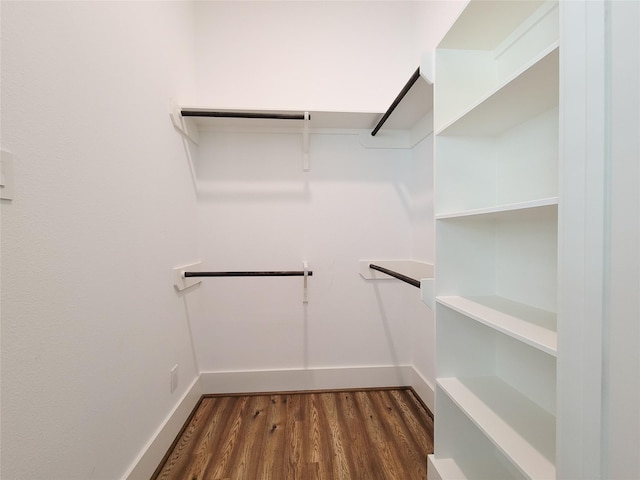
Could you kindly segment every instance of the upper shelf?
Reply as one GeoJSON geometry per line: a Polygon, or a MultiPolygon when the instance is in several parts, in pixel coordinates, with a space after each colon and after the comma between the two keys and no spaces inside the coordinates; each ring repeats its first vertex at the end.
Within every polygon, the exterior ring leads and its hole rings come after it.
{"type": "MultiPolygon", "coordinates": [[[[282,130],[301,130],[304,125],[304,111],[271,110],[235,110],[188,106],[181,106],[180,111],[181,117],[191,119],[200,131],[247,131],[282,130]]],[[[341,112],[309,111],[309,129],[370,129],[374,127],[381,113],[371,112],[341,112]]]]}
{"type": "Polygon", "coordinates": [[[387,112],[355,112],[284,110],[248,110],[222,109],[206,106],[173,104],[171,108],[171,118],[176,128],[197,144],[199,132],[256,132],[273,133],[308,132],[331,133],[352,133],[360,135],[360,143],[367,148],[410,148],[433,131],[433,122],[430,113],[433,108],[433,85],[421,75],[419,68],[410,81],[387,112]],[[373,136],[372,131],[382,126],[384,127],[373,136]]]}
{"type": "Polygon", "coordinates": [[[433,85],[424,79],[421,75],[419,67],[414,73],[371,132],[371,136],[375,136],[383,126],[394,129],[394,120],[400,119],[403,124],[412,126],[422,119],[433,107],[433,85]]]}
{"type": "Polygon", "coordinates": [[[438,48],[446,48],[476,50],[493,50],[501,44],[511,33],[544,4],[544,0],[523,0],[516,2],[506,2],[502,0],[486,0],[481,2],[470,2],[439,44],[438,48]]]}
{"type": "Polygon", "coordinates": [[[544,53],[540,59],[536,59],[530,66],[492,91],[461,115],[442,128],[437,134],[444,135],[496,135],[509,128],[519,124],[553,107],[558,105],[558,66],[559,52],[556,44],[549,51],[544,53]]]}

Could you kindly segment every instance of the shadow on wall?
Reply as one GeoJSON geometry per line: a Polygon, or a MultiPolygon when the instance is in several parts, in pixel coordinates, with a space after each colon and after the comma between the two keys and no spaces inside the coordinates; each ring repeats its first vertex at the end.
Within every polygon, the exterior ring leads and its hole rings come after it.
{"type": "MultiPolygon", "coordinates": [[[[392,360],[392,366],[401,366],[400,363],[397,347],[394,341],[393,335],[378,284],[373,283],[373,288],[377,304],[381,322],[388,348],[388,352],[392,360]]],[[[401,385],[404,380],[398,372],[398,385],[401,385]]]]}

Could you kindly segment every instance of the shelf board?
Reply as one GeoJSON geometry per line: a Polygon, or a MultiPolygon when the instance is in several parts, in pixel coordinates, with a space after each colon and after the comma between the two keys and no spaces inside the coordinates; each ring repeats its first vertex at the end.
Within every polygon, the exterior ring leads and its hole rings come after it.
{"type": "Polygon", "coordinates": [[[557,43],[541,54],[540,58],[534,60],[530,66],[495,89],[461,115],[437,131],[436,135],[481,136],[494,136],[558,105],[559,93],[558,81],[559,75],[558,63],[559,59],[559,53],[557,43]]]}
{"type": "Polygon", "coordinates": [[[434,265],[413,260],[360,260],[360,274],[364,279],[371,280],[388,280],[393,278],[381,272],[368,268],[372,263],[384,268],[395,271],[413,279],[420,281],[420,280],[434,277],[434,265]]]}
{"type": "Polygon", "coordinates": [[[547,197],[549,198],[538,199],[522,202],[487,207],[460,211],[447,213],[436,214],[435,217],[437,220],[444,219],[466,217],[491,214],[495,214],[518,211],[532,209],[536,209],[542,207],[557,206],[558,202],[558,197],[547,197]]]}
{"type": "Polygon", "coordinates": [[[481,2],[470,2],[441,41],[437,48],[447,48],[477,50],[493,50],[531,15],[545,3],[541,0],[529,1],[507,2],[503,0],[486,0],[481,2]]]}
{"type": "Polygon", "coordinates": [[[460,313],[502,333],[553,356],[557,354],[556,314],[497,296],[470,297],[454,296],[437,296],[436,302],[460,313]]]}
{"type": "Polygon", "coordinates": [[[448,480],[452,479],[461,480],[492,480],[513,478],[513,473],[509,470],[494,457],[490,456],[486,456],[471,458],[437,458],[433,455],[428,455],[428,480],[448,480]]]}
{"type": "Polygon", "coordinates": [[[438,386],[445,393],[511,462],[522,474],[531,479],[554,479],[556,475],[555,466],[555,417],[537,405],[503,381],[496,377],[454,378],[437,379],[438,386]]]}
{"type": "MultiPolygon", "coordinates": [[[[250,118],[190,116],[184,118],[189,118],[200,131],[240,131],[244,132],[279,131],[301,131],[304,125],[304,120],[288,119],[250,118]]],[[[372,129],[382,114],[377,112],[344,112],[310,111],[309,129],[372,129]]],[[[230,114],[243,114],[304,115],[305,111],[275,110],[245,110],[223,109],[199,106],[180,106],[181,112],[222,112],[230,114]]]]}
{"type": "MultiPolygon", "coordinates": [[[[304,125],[304,120],[288,119],[214,117],[205,117],[191,116],[186,118],[193,122],[199,131],[235,131],[244,132],[301,131],[304,125]]],[[[403,102],[393,113],[385,123],[383,129],[390,130],[411,130],[431,109],[432,102],[431,97],[432,87],[425,81],[417,81],[406,97],[407,101],[403,102]]],[[[335,130],[364,130],[371,131],[383,114],[379,112],[345,112],[323,111],[310,111],[309,127],[312,131],[335,130]]],[[[266,110],[235,110],[210,108],[198,106],[181,106],[180,111],[199,112],[207,112],[212,111],[230,113],[268,114],[283,115],[304,115],[304,111],[266,110]]]]}
{"type": "Polygon", "coordinates": [[[382,127],[381,132],[386,129],[406,130],[410,129],[424,117],[429,111],[433,109],[433,86],[421,76],[413,85],[386,121],[382,127]]]}

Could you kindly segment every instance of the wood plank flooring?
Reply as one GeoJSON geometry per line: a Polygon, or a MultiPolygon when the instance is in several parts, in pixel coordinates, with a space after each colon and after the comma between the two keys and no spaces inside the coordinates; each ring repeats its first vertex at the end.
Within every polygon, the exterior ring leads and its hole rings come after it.
{"type": "Polygon", "coordinates": [[[206,396],[202,398],[190,420],[151,479],[172,480],[344,480],[348,479],[377,480],[426,480],[426,455],[433,452],[433,420],[411,389],[396,389],[291,393],[239,396],[206,396]]]}

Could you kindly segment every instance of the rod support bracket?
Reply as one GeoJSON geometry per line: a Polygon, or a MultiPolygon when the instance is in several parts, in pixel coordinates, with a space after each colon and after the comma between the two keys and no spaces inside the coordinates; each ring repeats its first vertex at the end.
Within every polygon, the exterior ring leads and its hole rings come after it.
{"type": "Polygon", "coordinates": [[[304,260],[303,263],[303,304],[307,304],[308,302],[308,284],[309,268],[308,261],[304,260]]]}
{"type": "Polygon", "coordinates": [[[179,293],[200,283],[201,283],[201,278],[193,277],[185,277],[185,272],[188,271],[198,270],[201,262],[191,264],[173,268],[173,279],[174,287],[179,293]]]}
{"type": "Polygon", "coordinates": [[[309,165],[309,129],[310,115],[308,111],[305,111],[304,114],[303,139],[303,171],[308,172],[310,168],[309,165]]]}

